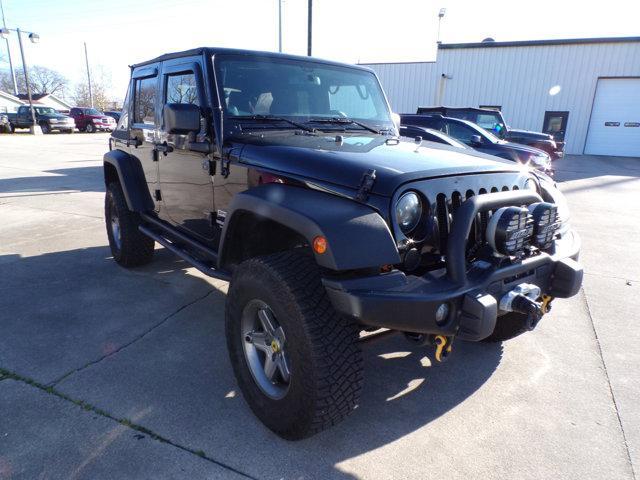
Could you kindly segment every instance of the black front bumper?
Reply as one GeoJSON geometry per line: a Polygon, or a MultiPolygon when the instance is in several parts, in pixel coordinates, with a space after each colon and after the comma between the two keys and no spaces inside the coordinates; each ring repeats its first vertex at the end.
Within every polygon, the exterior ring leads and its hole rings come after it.
{"type": "MultiPolygon", "coordinates": [[[[531,283],[541,287],[542,293],[552,297],[565,298],[575,295],[579,290],[582,283],[583,269],[577,262],[580,250],[580,239],[575,231],[567,231],[555,243],[552,253],[541,253],[498,269],[488,264],[477,264],[468,270],[464,256],[467,235],[472,221],[478,211],[495,207],[496,203],[503,203],[512,192],[505,192],[492,200],[490,194],[472,198],[485,197],[485,206],[479,201],[465,209],[461,206],[456,215],[449,240],[447,269],[431,272],[423,276],[408,275],[398,270],[370,277],[343,279],[322,279],[334,307],[343,314],[356,319],[364,325],[418,333],[454,335],[467,340],[480,340],[493,333],[498,315],[498,303],[503,295],[520,283],[531,283]],[[444,303],[450,308],[446,320],[436,323],[436,310],[444,303]]],[[[521,192],[518,201],[533,203],[535,196],[521,192]],[[531,195],[527,201],[522,199],[527,195],[531,195]]]]}

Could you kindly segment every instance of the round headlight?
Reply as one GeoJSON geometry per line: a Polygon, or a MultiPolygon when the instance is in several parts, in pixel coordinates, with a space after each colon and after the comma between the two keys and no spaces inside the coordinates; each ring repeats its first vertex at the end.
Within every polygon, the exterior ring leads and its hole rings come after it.
{"type": "Polygon", "coordinates": [[[396,220],[403,233],[407,234],[417,227],[422,214],[422,205],[419,196],[413,192],[407,192],[402,195],[397,202],[396,207],[396,220]]]}

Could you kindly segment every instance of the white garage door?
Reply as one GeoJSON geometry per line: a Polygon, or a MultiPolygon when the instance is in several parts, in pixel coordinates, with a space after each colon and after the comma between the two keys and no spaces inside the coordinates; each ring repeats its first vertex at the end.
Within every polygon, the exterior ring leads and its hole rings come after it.
{"type": "Polygon", "coordinates": [[[628,156],[640,156],[640,78],[621,78],[619,79],[599,79],[598,82],[585,149],[585,153],[597,155],[628,156]]]}

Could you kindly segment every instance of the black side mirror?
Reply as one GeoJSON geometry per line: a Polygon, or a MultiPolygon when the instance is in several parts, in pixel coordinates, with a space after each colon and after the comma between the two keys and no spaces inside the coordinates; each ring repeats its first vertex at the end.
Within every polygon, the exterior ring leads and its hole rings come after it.
{"type": "Polygon", "coordinates": [[[164,130],[169,134],[187,134],[193,132],[198,132],[200,129],[200,109],[197,105],[189,104],[168,103],[164,105],[163,117],[164,123],[164,130]]]}
{"type": "Polygon", "coordinates": [[[479,135],[472,135],[470,139],[470,145],[473,146],[478,146],[482,145],[482,137],[479,135]]]}

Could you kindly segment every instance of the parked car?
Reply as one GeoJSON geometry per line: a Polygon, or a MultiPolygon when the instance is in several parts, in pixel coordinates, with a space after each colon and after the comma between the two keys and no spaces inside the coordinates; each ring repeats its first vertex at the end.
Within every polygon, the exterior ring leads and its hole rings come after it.
{"type": "Polygon", "coordinates": [[[11,129],[8,116],[4,113],[0,113],[0,133],[7,133],[11,131],[11,129]]]}
{"type": "Polygon", "coordinates": [[[419,126],[441,131],[466,145],[484,153],[528,165],[549,175],[554,175],[549,154],[536,148],[499,139],[494,135],[472,122],[443,116],[439,114],[420,115],[414,114],[401,114],[401,124],[419,126]]]}
{"type": "Polygon", "coordinates": [[[121,112],[117,111],[104,111],[103,113],[107,116],[108,116],[114,119],[116,123],[120,120],[121,112]]]}
{"type": "MultiPolygon", "coordinates": [[[[36,122],[41,128],[43,133],[47,134],[57,130],[68,133],[73,133],[75,128],[75,123],[71,117],[58,113],[52,107],[38,106],[33,106],[36,122]]],[[[19,106],[17,113],[7,113],[10,124],[11,132],[18,128],[30,128],[33,124],[31,112],[29,106],[19,106]]]]}
{"type": "Polygon", "coordinates": [[[549,154],[552,160],[558,159],[563,156],[564,141],[559,139],[554,139],[553,135],[545,133],[518,129],[513,129],[507,125],[501,112],[497,110],[482,108],[466,107],[418,107],[417,114],[429,114],[438,113],[444,116],[466,120],[476,124],[497,136],[501,139],[516,143],[527,145],[543,150],[549,154]]]}
{"type": "Polygon", "coordinates": [[[421,140],[443,144],[463,149],[470,149],[465,144],[449,136],[438,130],[411,125],[400,125],[400,136],[415,139],[420,138],[421,140]]]}
{"type": "Polygon", "coordinates": [[[265,425],[286,439],[302,439],[334,425],[355,409],[362,393],[363,363],[359,332],[383,327],[403,331],[412,342],[435,346],[435,360],[441,361],[451,353],[454,338],[470,341],[502,341],[534,328],[555,297],[571,297],[579,291],[583,270],[576,261],[580,247],[578,235],[569,227],[566,200],[548,177],[500,159],[492,160],[479,153],[451,147],[419,147],[401,139],[376,74],[368,68],[297,56],[239,50],[200,48],[161,56],[131,67],[132,78],[122,114],[129,116],[111,136],[104,163],[106,231],[113,259],[127,269],[152,261],[156,241],[206,275],[229,281],[225,310],[225,334],[231,363],[239,386],[250,408],[265,425]]]}
{"type": "Polygon", "coordinates": [[[94,108],[80,107],[75,107],[70,110],[70,116],[74,119],[76,127],[81,131],[92,133],[96,131],[113,131],[116,127],[116,121],[111,117],[106,115],[94,108]]]}

